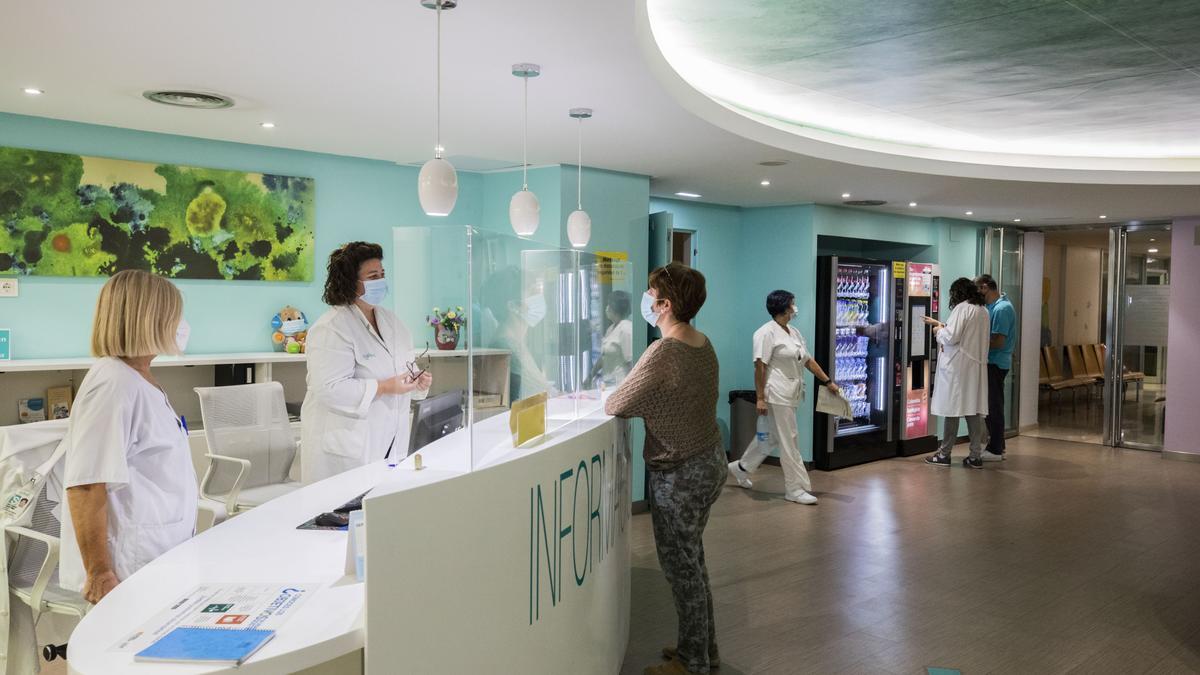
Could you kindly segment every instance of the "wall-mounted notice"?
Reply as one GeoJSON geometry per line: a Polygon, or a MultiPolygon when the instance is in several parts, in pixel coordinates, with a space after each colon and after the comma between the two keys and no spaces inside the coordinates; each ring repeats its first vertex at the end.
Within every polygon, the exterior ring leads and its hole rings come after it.
{"type": "Polygon", "coordinates": [[[1128,284],[1126,288],[1126,299],[1124,333],[1124,345],[1165,345],[1167,341],[1170,285],[1140,285],[1128,284]]]}

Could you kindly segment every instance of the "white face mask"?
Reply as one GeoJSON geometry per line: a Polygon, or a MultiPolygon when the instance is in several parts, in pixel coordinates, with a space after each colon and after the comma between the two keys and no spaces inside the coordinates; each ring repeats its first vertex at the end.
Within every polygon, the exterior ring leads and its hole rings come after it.
{"type": "Polygon", "coordinates": [[[540,294],[535,294],[524,299],[522,317],[528,326],[532,327],[538,325],[543,321],[547,313],[547,305],[544,296],[540,294]]]}
{"type": "Polygon", "coordinates": [[[295,319],[293,320],[283,321],[280,326],[280,332],[286,335],[293,335],[305,329],[306,322],[301,319],[295,319]]]}
{"type": "Polygon", "coordinates": [[[364,293],[359,297],[365,302],[371,305],[376,306],[380,305],[386,297],[388,292],[388,287],[386,279],[374,279],[370,280],[363,280],[364,293]]]}
{"type": "Polygon", "coordinates": [[[656,326],[662,315],[658,312],[654,311],[653,306],[658,300],[647,291],[643,295],[641,302],[641,313],[644,319],[652,326],[656,326]]]}
{"type": "Polygon", "coordinates": [[[175,337],[176,346],[181,354],[186,350],[190,335],[190,326],[186,320],[181,318],[175,337]]]}

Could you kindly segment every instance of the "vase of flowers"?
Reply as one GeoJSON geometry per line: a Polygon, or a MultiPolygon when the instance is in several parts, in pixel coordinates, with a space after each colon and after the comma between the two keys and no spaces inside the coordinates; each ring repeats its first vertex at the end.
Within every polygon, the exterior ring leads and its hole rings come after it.
{"type": "Polygon", "coordinates": [[[427,316],[427,321],[435,333],[435,342],[439,350],[453,350],[457,348],[461,330],[466,322],[462,306],[448,308],[444,311],[437,307],[433,307],[431,315],[427,316]]]}

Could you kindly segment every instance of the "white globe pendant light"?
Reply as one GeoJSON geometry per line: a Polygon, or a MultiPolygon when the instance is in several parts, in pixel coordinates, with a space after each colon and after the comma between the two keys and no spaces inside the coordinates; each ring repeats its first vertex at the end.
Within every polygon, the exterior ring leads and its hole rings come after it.
{"type": "Polygon", "coordinates": [[[457,0],[420,0],[422,6],[437,11],[437,113],[437,134],[434,158],[425,163],[421,168],[418,179],[418,195],[421,206],[426,215],[444,217],[452,212],[458,196],[458,184],[456,171],[452,165],[442,157],[444,150],[440,140],[441,66],[441,11],[457,7],[457,0]]]}
{"type": "Polygon", "coordinates": [[[593,111],[589,108],[574,108],[569,111],[570,116],[578,121],[577,199],[577,209],[568,216],[567,229],[568,238],[572,246],[576,248],[585,248],[590,239],[591,229],[591,219],[587,212],[582,209],[582,121],[592,117],[593,111]]]}
{"type": "Polygon", "coordinates": [[[520,63],[512,65],[512,74],[524,80],[524,120],[523,143],[523,187],[513,195],[509,206],[510,223],[517,236],[529,237],[536,233],[540,220],[540,203],[535,194],[529,190],[527,173],[528,167],[527,149],[528,131],[528,85],[529,79],[540,75],[540,65],[527,63],[520,63]]]}

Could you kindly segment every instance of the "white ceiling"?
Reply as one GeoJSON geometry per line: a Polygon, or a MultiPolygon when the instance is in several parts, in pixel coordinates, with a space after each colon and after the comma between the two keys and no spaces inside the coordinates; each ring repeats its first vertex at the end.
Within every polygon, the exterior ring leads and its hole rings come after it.
{"type": "Polygon", "coordinates": [[[1200,30],[1200,5],[1194,0],[1117,1],[1107,0],[830,0],[643,0],[656,48],[682,80],[731,111],[797,137],[887,153],[1016,167],[1041,175],[1046,169],[1131,172],[1137,182],[1194,183],[1200,180],[1200,52],[1194,37],[1200,30]],[[1151,181],[1143,180],[1145,172],[1159,174],[1151,181]]]}
{"type": "MultiPolygon", "coordinates": [[[[364,0],[351,4],[311,0],[212,0],[201,5],[145,0],[127,0],[118,5],[72,0],[53,3],[4,1],[5,38],[0,44],[0,111],[409,163],[427,159],[434,143],[433,14],[413,0],[364,0]],[[153,105],[140,97],[143,90],[168,87],[193,88],[231,95],[239,105],[224,111],[191,111],[153,105]],[[43,96],[29,97],[20,90],[30,85],[47,90],[43,96]],[[268,132],[257,125],[266,119],[278,125],[268,132]]],[[[838,203],[842,194],[890,200],[889,210],[932,216],[962,217],[970,209],[975,220],[1035,224],[1089,222],[1106,212],[1109,222],[1200,214],[1200,190],[1194,186],[1070,184],[952,177],[857,166],[799,155],[725,131],[686,111],[652,72],[636,28],[635,2],[628,0],[558,2],[461,0],[460,7],[444,15],[443,143],[451,156],[478,158],[479,166],[500,166],[520,162],[521,84],[508,73],[513,62],[541,63],[544,75],[530,82],[530,163],[574,163],[576,125],[567,115],[569,107],[592,106],[597,115],[585,123],[585,164],[652,176],[652,193],[664,196],[685,189],[701,193],[704,201],[751,206],[805,202],[838,203]],[[788,160],[786,167],[766,169],[758,161],[788,160]]]]}

